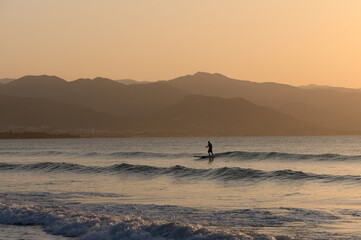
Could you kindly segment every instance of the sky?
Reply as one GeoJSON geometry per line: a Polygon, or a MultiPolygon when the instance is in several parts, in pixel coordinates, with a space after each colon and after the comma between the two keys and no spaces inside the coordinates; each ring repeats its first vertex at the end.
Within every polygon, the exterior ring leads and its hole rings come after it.
{"type": "Polygon", "coordinates": [[[166,80],[200,71],[214,73],[220,73],[232,78],[261,82],[276,82],[299,86],[313,84],[361,88],[361,0],[152,0],[109,0],[105,1],[91,0],[0,0],[0,78],[17,78],[27,75],[55,75],[70,81],[80,78],[93,78],[99,76],[114,79],[134,79],[140,81],[166,80]]]}

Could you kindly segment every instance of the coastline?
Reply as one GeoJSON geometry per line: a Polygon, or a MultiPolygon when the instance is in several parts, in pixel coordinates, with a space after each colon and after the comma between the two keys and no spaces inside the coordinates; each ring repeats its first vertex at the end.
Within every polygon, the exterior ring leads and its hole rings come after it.
{"type": "Polygon", "coordinates": [[[66,133],[59,134],[42,132],[14,132],[8,131],[10,132],[0,132],[0,139],[48,139],[67,138],[81,138],[81,136],[77,135],[70,134],[66,133]]]}
{"type": "Polygon", "coordinates": [[[330,134],[313,134],[309,133],[301,134],[195,134],[181,133],[159,132],[153,132],[131,133],[100,133],[90,134],[68,133],[58,133],[36,132],[15,132],[10,131],[6,132],[0,132],[0,140],[11,139],[61,139],[84,138],[165,138],[202,137],[278,137],[285,136],[283,137],[302,136],[357,136],[361,135],[361,133],[354,133],[356,132],[348,133],[342,132],[330,134]]]}

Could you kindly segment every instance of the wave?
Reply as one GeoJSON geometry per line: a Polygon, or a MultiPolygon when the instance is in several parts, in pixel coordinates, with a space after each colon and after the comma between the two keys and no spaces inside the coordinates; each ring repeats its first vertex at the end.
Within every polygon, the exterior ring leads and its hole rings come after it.
{"type": "Polygon", "coordinates": [[[91,158],[148,158],[164,158],[169,159],[185,157],[188,158],[192,156],[192,154],[180,153],[167,153],[147,152],[143,152],[139,151],[133,152],[120,151],[107,153],[101,152],[79,152],[57,151],[18,151],[20,152],[14,151],[0,151],[0,155],[7,156],[35,157],[59,157],[63,156],[66,157],[72,156],[70,157],[91,158]]]}
{"type": "MultiPolygon", "coordinates": [[[[296,223],[302,229],[306,229],[307,233],[316,225],[328,223],[340,219],[339,217],[325,212],[315,210],[296,208],[240,209],[228,210],[208,210],[166,205],[106,204],[83,204],[57,201],[56,204],[48,204],[49,201],[34,202],[31,195],[27,194],[24,198],[0,200],[0,224],[19,225],[42,225],[44,230],[48,233],[68,237],[75,237],[82,240],[102,239],[106,240],[119,239],[168,239],[181,240],[185,239],[204,240],[232,239],[237,240],[251,240],[262,239],[266,240],[277,239],[295,239],[290,236],[261,234],[253,231],[242,231],[239,229],[270,227],[275,228],[286,225],[293,227],[292,223],[296,223]]],[[[323,233],[322,239],[330,239],[323,233]]],[[[314,236],[314,239],[321,239],[321,236],[314,236]]],[[[308,238],[301,239],[310,239],[308,234],[308,238]]],[[[298,240],[300,236],[298,232],[298,240]]]]}
{"type": "Polygon", "coordinates": [[[51,150],[49,151],[0,151],[0,155],[9,156],[16,156],[35,157],[47,157],[66,156],[74,156],[78,154],[75,152],[56,151],[51,150]]]}
{"type": "Polygon", "coordinates": [[[144,158],[173,158],[190,157],[191,155],[192,154],[178,153],[166,153],[148,152],[142,152],[136,151],[138,152],[114,152],[109,154],[105,154],[108,156],[117,158],[118,157],[135,158],[139,157],[144,158]]]}
{"type": "Polygon", "coordinates": [[[55,210],[43,208],[39,209],[29,206],[18,207],[8,206],[0,203],[0,223],[14,225],[42,225],[47,233],[69,237],[76,237],[81,240],[112,239],[132,239],[136,240],[145,239],[197,239],[201,240],[212,239],[216,240],[219,239],[245,239],[245,238],[227,234],[219,233],[214,233],[204,228],[196,228],[191,225],[183,225],[172,222],[161,224],[151,223],[139,217],[134,218],[130,216],[125,217],[117,222],[108,216],[98,216],[94,214],[68,213],[63,209],[59,215],[55,210]]]}
{"type": "Polygon", "coordinates": [[[119,174],[128,175],[136,175],[142,177],[154,178],[160,176],[168,176],[178,178],[185,178],[197,180],[235,181],[255,181],[278,180],[305,180],[320,180],[326,182],[344,181],[355,182],[361,182],[361,175],[337,175],[321,174],[307,173],[300,171],[289,170],[265,171],[255,169],[234,167],[228,167],[204,169],[190,168],[179,165],[171,167],[160,167],[144,165],[136,165],[124,163],[108,166],[88,166],[70,163],[60,162],[40,162],[42,163],[22,164],[0,163],[0,171],[42,171],[50,173],[57,172],[64,172],[84,174],[106,174],[115,175],[119,174]]]}
{"type": "MultiPolygon", "coordinates": [[[[269,159],[292,160],[308,160],[329,161],[336,161],[357,160],[361,160],[361,155],[343,155],[331,153],[319,154],[298,154],[294,153],[272,152],[257,152],[235,151],[231,151],[227,152],[218,153],[214,154],[214,157],[226,158],[230,158],[242,160],[265,160],[269,159]]],[[[202,159],[208,158],[208,156],[203,156],[199,158],[202,159]]]]}
{"type": "MultiPolygon", "coordinates": [[[[32,151],[28,152],[6,151],[0,152],[0,156],[14,156],[37,157],[69,157],[92,158],[104,158],[127,159],[152,159],[177,159],[182,158],[199,160],[208,159],[208,156],[195,157],[195,155],[204,155],[200,153],[169,153],[153,152],[131,151],[101,152],[79,152],[57,151],[32,151]]],[[[214,157],[221,159],[230,159],[239,161],[256,160],[260,161],[265,160],[275,160],[300,161],[304,160],[323,161],[354,161],[361,160],[361,155],[344,155],[332,153],[318,154],[302,154],[278,152],[259,152],[237,151],[229,151],[227,152],[214,153],[214,157]]]]}

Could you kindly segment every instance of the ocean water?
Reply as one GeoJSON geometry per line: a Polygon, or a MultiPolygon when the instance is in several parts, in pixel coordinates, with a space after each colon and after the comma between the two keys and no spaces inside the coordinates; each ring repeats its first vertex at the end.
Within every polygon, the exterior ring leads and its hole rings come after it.
{"type": "Polygon", "coordinates": [[[255,137],[203,138],[57,139],[47,140],[0,140],[0,239],[112,239],[278,239],[361,239],[361,136],[356,136],[319,137],[255,137]],[[207,154],[206,144],[209,139],[213,144],[215,159],[193,157],[207,154]]]}

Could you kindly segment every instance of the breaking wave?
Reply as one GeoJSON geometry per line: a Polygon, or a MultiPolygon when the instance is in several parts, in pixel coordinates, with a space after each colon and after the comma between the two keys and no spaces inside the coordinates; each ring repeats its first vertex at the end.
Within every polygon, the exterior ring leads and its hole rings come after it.
{"type": "Polygon", "coordinates": [[[39,162],[41,163],[23,164],[0,163],[0,171],[42,171],[51,173],[56,172],[64,172],[84,174],[106,174],[110,175],[123,174],[128,174],[137,175],[141,177],[150,177],[167,176],[179,178],[185,178],[197,180],[239,181],[241,180],[248,181],[281,180],[321,180],[325,182],[343,181],[356,182],[361,182],[361,176],[357,175],[337,175],[321,174],[307,173],[300,171],[294,171],[289,169],[273,171],[264,171],[255,169],[235,167],[229,167],[202,169],[185,167],[180,165],[176,165],[171,167],[160,167],[144,165],[136,165],[124,163],[107,166],[88,166],[70,163],[60,162],[39,162]]]}
{"type": "Polygon", "coordinates": [[[221,233],[214,233],[204,228],[199,228],[189,225],[181,225],[173,222],[167,223],[152,223],[141,217],[123,216],[117,221],[106,215],[97,215],[93,213],[67,212],[62,209],[51,209],[42,207],[26,206],[13,206],[5,205],[0,203],[0,223],[14,225],[42,225],[45,231],[51,234],[60,235],[67,237],[77,237],[81,240],[104,239],[132,239],[136,240],[145,239],[212,239],[245,239],[247,238],[221,233]]]}
{"type": "Polygon", "coordinates": [[[339,219],[339,217],[324,212],[298,208],[258,209],[206,210],[165,205],[106,204],[89,204],[67,203],[58,202],[49,205],[46,197],[41,201],[34,201],[31,195],[25,195],[20,202],[16,196],[9,195],[7,199],[0,201],[0,224],[17,225],[41,225],[47,233],[85,240],[102,239],[106,240],[123,239],[131,239],[135,240],[146,239],[155,239],[160,240],[165,239],[182,240],[186,239],[197,240],[216,240],[221,239],[244,240],[289,240],[294,238],[279,234],[270,235],[258,233],[251,231],[240,231],[240,227],[248,228],[271,227],[277,228],[282,225],[296,223],[306,228],[319,224],[325,224],[339,219]],[[231,229],[225,227],[230,225],[238,227],[231,229]]]}
{"type": "MultiPolygon", "coordinates": [[[[271,152],[256,152],[234,151],[229,152],[217,153],[213,156],[224,158],[231,158],[243,160],[255,160],[253,159],[262,160],[272,159],[291,160],[308,160],[329,161],[338,161],[357,160],[361,160],[361,155],[343,155],[330,153],[322,154],[297,154],[293,153],[271,152]]],[[[209,158],[207,156],[200,158],[209,158]]]]}
{"type": "MultiPolygon", "coordinates": [[[[104,158],[127,159],[138,158],[143,159],[147,158],[166,159],[192,158],[201,159],[205,159],[209,157],[207,156],[195,157],[194,154],[186,153],[171,153],[149,152],[134,151],[102,152],[80,152],[58,151],[36,151],[30,152],[4,151],[0,151],[0,155],[32,157],[59,157],[63,156],[68,157],[95,158],[104,158]]],[[[229,151],[227,152],[215,153],[214,156],[221,159],[244,160],[298,160],[333,161],[352,161],[361,160],[361,155],[343,155],[331,153],[319,154],[300,154],[294,153],[272,152],[258,152],[236,151],[229,151]]],[[[203,155],[198,153],[195,155],[203,155]]]]}

